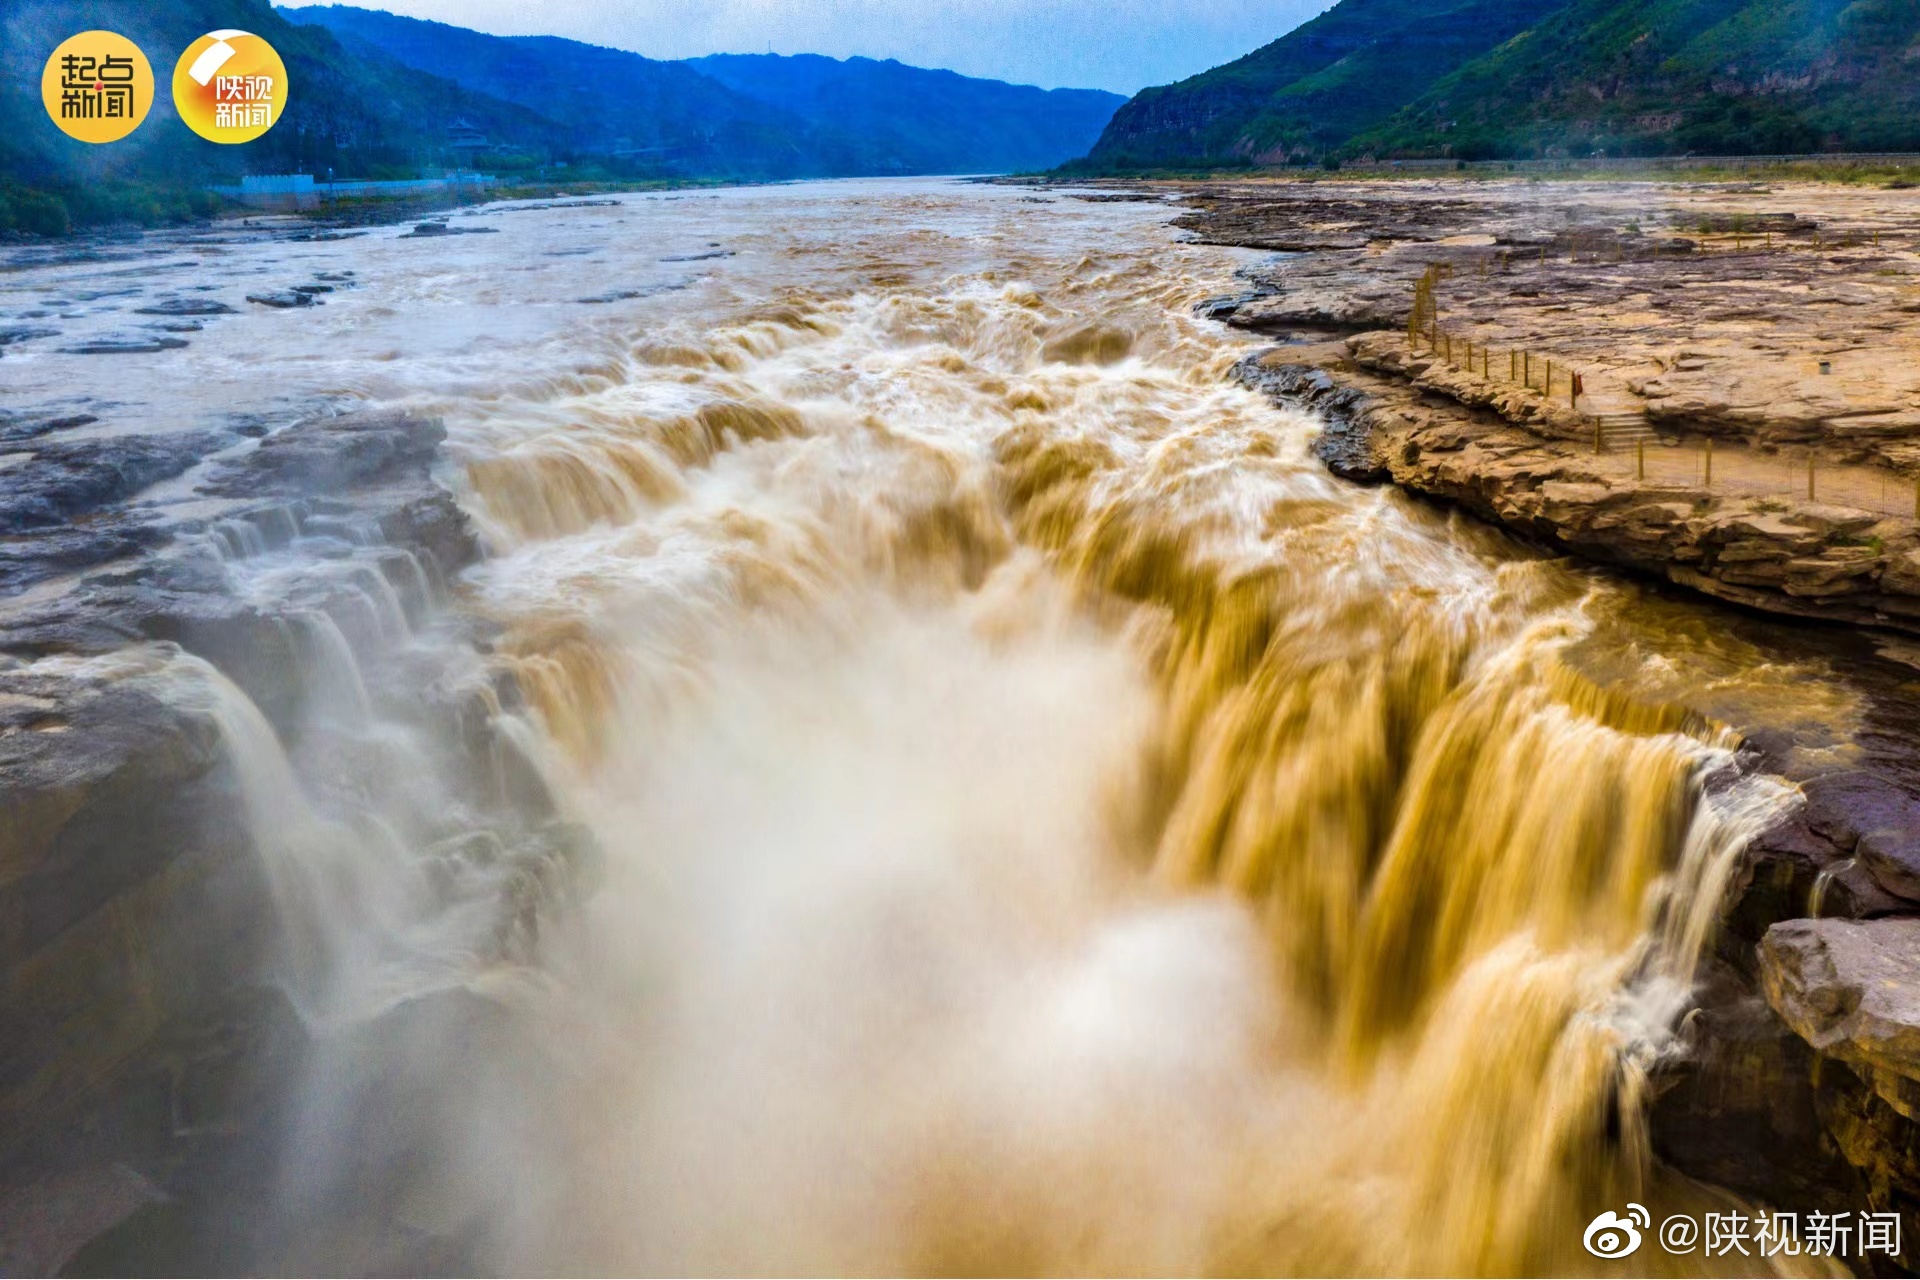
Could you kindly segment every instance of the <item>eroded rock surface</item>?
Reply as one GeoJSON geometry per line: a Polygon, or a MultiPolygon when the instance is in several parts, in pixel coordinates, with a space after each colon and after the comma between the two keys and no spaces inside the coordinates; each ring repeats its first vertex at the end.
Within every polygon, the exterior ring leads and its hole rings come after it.
{"type": "Polygon", "coordinates": [[[1461,373],[1407,351],[1402,338],[1368,333],[1345,341],[1335,354],[1324,348],[1278,348],[1243,363],[1240,377],[1285,402],[1320,412],[1329,423],[1315,449],[1336,473],[1365,483],[1388,481],[1602,563],[1638,570],[1734,604],[1800,617],[1920,630],[1920,526],[1915,520],[1833,503],[1730,495],[1696,484],[1638,477],[1632,454],[1597,454],[1577,437],[1592,430],[1568,410],[1461,373]]]}
{"type": "MultiPolygon", "coordinates": [[[[0,1268],[31,1273],[160,1265],[191,1273],[328,1268],[369,1271],[470,1270],[455,1246],[359,1199],[322,1212],[324,1226],[261,1217],[257,1200],[292,1129],[305,1069],[328,1054],[339,1034],[311,1024],[288,1000],[288,905],[274,884],[243,753],[284,750],[317,812],[336,803],[348,814],[379,783],[365,742],[343,727],[358,717],[423,736],[448,779],[433,865],[447,893],[468,880],[501,897],[496,948],[524,945],[536,909],[589,854],[581,833],[556,820],[537,770],[494,730],[494,717],[518,702],[511,679],[487,673],[472,626],[440,608],[454,576],[479,553],[468,521],[431,475],[444,434],[437,423],[398,413],[310,417],[249,445],[236,433],[118,439],[122,452],[55,445],[6,473],[21,521],[45,520],[48,538],[118,521],[144,528],[119,561],[0,619],[0,1027],[0,1268]],[[195,489],[191,518],[137,506],[145,482],[170,473],[195,489]],[[222,678],[278,730],[272,745],[235,736],[222,678]]],[[[365,1076],[370,1118],[393,1106],[395,1049],[372,1054],[358,1040],[339,1049],[365,1076]]],[[[409,1133],[372,1118],[363,1141],[404,1147],[409,1133]]],[[[42,545],[19,560],[41,574],[71,570],[42,545]]]]}

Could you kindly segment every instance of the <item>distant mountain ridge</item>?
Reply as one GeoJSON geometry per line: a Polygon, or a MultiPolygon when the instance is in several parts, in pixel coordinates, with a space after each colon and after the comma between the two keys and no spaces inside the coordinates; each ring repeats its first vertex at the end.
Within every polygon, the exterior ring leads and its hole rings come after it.
{"type": "Polygon", "coordinates": [[[685,64],[737,92],[809,121],[857,137],[882,171],[961,173],[1028,171],[1048,168],[1086,151],[1125,98],[1118,94],[1089,89],[1042,89],[860,57],[839,60],[819,55],[719,54],[690,60],[685,64]]]}
{"type": "Polygon", "coordinates": [[[1086,151],[1123,97],[1094,90],[1046,90],[861,58],[838,60],[812,55],[722,55],[675,63],[557,37],[501,37],[370,9],[333,5],[281,10],[293,22],[323,27],[356,53],[386,58],[537,113],[563,127],[578,146],[588,151],[654,158],[663,167],[702,176],[803,177],[973,172],[1047,168],[1086,151]]]}
{"type": "Polygon", "coordinates": [[[0,4],[0,227],[58,234],[71,222],[156,221],[204,210],[214,202],[199,189],[202,183],[235,172],[338,171],[343,176],[402,176],[432,158],[450,126],[461,120],[527,154],[558,154],[567,144],[560,126],[519,106],[407,68],[380,55],[351,55],[324,29],[290,24],[262,0],[7,0],[0,4]],[[225,147],[198,139],[178,121],[168,85],[177,53],[206,31],[235,28],[263,35],[281,53],[294,87],[283,119],[267,134],[243,147],[225,147]],[[153,65],[157,87],[150,117],[132,136],[108,146],[94,146],[66,137],[47,116],[38,93],[43,63],[60,40],[87,28],[118,31],[146,50],[153,65]]]}
{"type": "Polygon", "coordinates": [[[263,0],[0,0],[0,231],[60,235],[76,225],[124,222],[151,224],[206,214],[219,206],[205,185],[247,173],[306,172],[350,178],[410,177],[424,170],[478,165],[512,180],[748,180],[1044,169],[1085,153],[1123,97],[1096,91],[1044,90],[864,59],[741,57],[675,63],[553,37],[504,38],[352,7],[277,9],[263,0]],[[263,137],[243,147],[223,147],[194,137],[176,118],[167,86],[174,56],[200,35],[219,28],[250,31],[265,37],[284,57],[293,87],[284,118],[263,137]],[[87,28],[119,31],[149,52],[158,84],[150,118],[133,136],[98,148],[69,138],[47,117],[37,94],[44,60],[63,39],[87,28]]]}
{"type": "Polygon", "coordinates": [[[1435,155],[1468,159],[1546,156],[1778,153],[1920,149],[1920,0],[1343,0],[1324,14],[1242,59],[1174,84],[1145,90],[1117,112],[1081,167],[1102,170],[1283,164],[1362,156],[1435,155]]]}

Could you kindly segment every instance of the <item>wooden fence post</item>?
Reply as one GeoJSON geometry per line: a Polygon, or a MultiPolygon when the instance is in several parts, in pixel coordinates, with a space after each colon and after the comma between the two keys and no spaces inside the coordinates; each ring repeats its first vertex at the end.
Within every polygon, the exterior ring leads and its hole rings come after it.
{"type": "Polygon", "coordinates": [[[1704,486],[1710,490],[1713,483],[1713,442],[1711,437],[1707,437],[1704,446],[1704,457],[1705,471],[1704,486]]]}

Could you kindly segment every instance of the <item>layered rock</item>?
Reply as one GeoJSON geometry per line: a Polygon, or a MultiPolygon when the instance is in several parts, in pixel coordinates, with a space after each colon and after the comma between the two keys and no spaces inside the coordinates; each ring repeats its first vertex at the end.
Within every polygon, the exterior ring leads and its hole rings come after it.
{"type": "Polygon", "coordinates": [[[1635,569],[1729,602],[1795,616],[1920,630],[1920,525],[1913,520],[1825,502],[1731,496],[1700,487],[1637,478],[1627,455],[1608,459],[1575,442],[1593,428],[1573,411],[1525,390],[1502,386],[1408,350],[1402,338],[1370,332],[1348,340],[1337,357],[1321,349],[1277,349],[1243,363],[1240,377],[1284,401],[1322,414],[1329,424],[1315,448],[1332,469],[1351,480],[1394,483],[1602,563],[1635,569]],[[1324,364],[1343,364],[1336,376],[1324,364]]]}
{"type": "MultiPolygon", "coordinates": [[[[1920,531],[1911,512],[1741,487],[1767,459],[1815,457],[1828,492],[1859,493],[1861,474],[1909,497],[1920,452],[1920,323],[1897,275],[1912,251],[1876,243],[1870,220],[1904,197],[1840,194],[1822,205],[1860,220],[1841,233],[1742,192],[1730,199],[1710,192],[1665,192],[1662,219],[1690,234],[1664,238],[1627,224],[1612,203],[1628,193],[1580,186],[1556,194],[1560,207],[1449,183],[1392,184],[1370,191],[1322,182],[1300,190],[1237,184],[1195,189],[1186,227],[1218,242],[1288,247],[1295,255],[1243,270],[1248,291],[1204,305],[1203,313],[1286,341],[1239,364],[1240,380],[1320,420],[1315,452],[1336,474],[1453,504],[1532,542],[1775,616],[1920,633],[1920,531]],[[1440,313],[1414,343],[1406,330],[1415,278],[1434,266],[1440,313]],[[1722,482],[1664,460],[1706,457],[1709,440],[1722,482]],[[1625,447],[1605,439],[1607,422],[1638,423],[1625,447]],[[1576,404],[1566,370],[1582,371],[1587,394],[1576,404]],[[1547,358],[1557,364],[1552,396],[1542,375],[1547,358]]],[[[1683,1033],[1689,1052],[1659,1068],[1649,1121],[1656,1150],[1670,1166],[1788,1212],[1902,1211],[1910,1238],[1920,1227],[1920,1003],[1920,762],[1914,747],[1920,704],[1910,670],[1884,661],[1859,631],[1795,632],[1747,616],[1728,621],[1828,655],[1865,699],[1849,756],[1799,749],[1790,726],[1755,726],[1746,765],[1798,783],[1802,800],[1745,849],[1683,1033]]]]}
{"type": "MultiPolygon", "coordinates": [[[[281,990],[290,974],[286,910],[261,847],[245,752],[286,750],[323,788],[365,789],[353,757],[363,750],[334,713],[376,717],[434,745],[419,767],[447,775],[445,877],[476,866],[499,888],[499,947],[517,946],[556,875],[582,857],[580,834],[557,822],[537,772],[492,726],[517,696],[508,678],[486,679],[481,635],[440,608],[454,576],[479,553],[467,519],[431,475],[444,434],[438,424],[396,413],[313,417],[207,461],[199,439],[162,452],[199,466],[195,517],[169,522],[162,506],[138,513],[152,538],[110,569],[81,579],[0,623],[0,1026],[0,1267],[50,1272],[97,1236],[90,1266],[149,1265],[155,1233],[177,1246],[181,1270],[295,1267],[323,1256],[356,1270],[459,1269],[457,1261],[381,1222],[341,1229],[365,1246],[356,1253],[267,1239],[239,1208],[273,1171],[306,1061],[325,1050],[329,1032],[307,1025],[281,990]],[[216,685],[224,678],[277,728],[279,742],[236,738],[216,685]],[[142,1247],[118,1254],[110,1242],[122,1218],[142,1247]],[[316,646],[331,634],[344,651],[323,662],[316,646]],[[345,709],[327,676],[352,682],[345,709]],[[430,628],[442,633],[433,643],[399,643],[430,628]]],[[[124,514],[123,493],[87,490],[99,518],[124,514]]]]}

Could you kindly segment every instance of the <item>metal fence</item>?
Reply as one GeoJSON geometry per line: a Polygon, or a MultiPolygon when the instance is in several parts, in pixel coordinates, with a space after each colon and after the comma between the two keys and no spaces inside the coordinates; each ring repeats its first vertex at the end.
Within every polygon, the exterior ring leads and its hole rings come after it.
{"type": "Polygon", "coordinates": [[[1520,347],[1498,348],[1449,331],[1433,315],[1432,287],[1444,274],[1431,271],[1416,285],[1415,305],[1409,320],[1409,349],[1425,344],[1431,353],[1459,370],[1533,390],[1550,402],[1561,399],[1578,422],[1577,439],[1597,457],[1608,456],[1640,482],[1717,495],[1786,504],[1816,502],[1920,520],[1920,478],[1906,477],[1888,468],[1823,459],[1814,444],[1753,446],[1667,430],[1640,411],[1593,412],[1583,408],[1584,373],[1548,354],[1520,347]]]}

